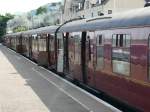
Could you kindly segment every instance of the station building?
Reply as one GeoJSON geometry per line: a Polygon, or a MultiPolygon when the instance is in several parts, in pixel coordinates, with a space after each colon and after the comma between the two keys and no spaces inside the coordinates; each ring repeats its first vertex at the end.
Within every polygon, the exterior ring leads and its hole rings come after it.
{"type": "Polygon", "coordinates": [[[69,20],[73,18],[83,17],[84,18],[90,18],[104,15],[111,14],[115,13],[122,12],[138,8],[142,8],[146,5],[145,4],[149,2],[149,0],[65,0],[64,3],[63,20],[64,21],[69,20]]]}

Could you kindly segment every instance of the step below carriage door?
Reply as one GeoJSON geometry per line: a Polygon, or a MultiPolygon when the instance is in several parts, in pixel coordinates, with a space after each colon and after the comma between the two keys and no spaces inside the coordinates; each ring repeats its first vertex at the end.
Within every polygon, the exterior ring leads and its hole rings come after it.
{"type": "Polygon", "coordinates": [[[90,86],[94,87],[95,85],[95,81],[94,77],[95,79],[94,72],[94,44],[95,32],[87,32],[86,39],[86,54],[85,52],[86,56],[85,54],[86,60],[86,65],[85,63],[87,74],[86,72],[87,76],[86,74],[87,78],[86,77],[87,80],[87,84],[90,86]]]}

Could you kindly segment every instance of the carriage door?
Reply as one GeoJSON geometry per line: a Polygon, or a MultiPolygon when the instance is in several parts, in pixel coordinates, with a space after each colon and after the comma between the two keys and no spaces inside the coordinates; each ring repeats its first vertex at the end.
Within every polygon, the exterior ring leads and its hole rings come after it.
{"type": "Polygon", "coordinates": [[[86,39],[86,56],[85,54],[86,58],[86,66],[85,64],[86,68],[87,74],[86,72],[87,76],[87,84],[90,86],[94,87],[95,85],[95,81],[94,77],[95,79],[94,72],[94,39],[95,33],[93,32],[87,32],[86,39]]]}
{"type": "Polygon", "coordinates": [[[148,65],[147,66],[148,62],[148,52],[147,39],[146,39],[141,36],[141,38],[139,35],[139,37],[135,39],[135,38],[132,39],[131,50],[131,77],[136,80],[145,81],[147,81],[147,73],[148,67],[147,69],[148,65]]]}
{"type": "Polygon", "coordinates": [[[83,70],[84,72],[83,67],[84,69],[83,65],[82,58],[83,57],[85,58],[82,51],[84,51],[81,49],[84,49],[83,46],[84,48],[83,44],[81,44],[83,40],[82,36],[82,32],[71,32],[73,33],[69,33],[68,44],[68,57],[69,61],[68,59],[69,63],[69,77],[76,80],[83,82],[83,70]]]}
{"type": "Polygon", "coordinates": [[[69,56],[68,53],[69,55],[68,51],[69,47],[68,49],[68,41],[69,33],[65,33],[63,34],[64,44],[64,74],[67,75],[69,74],[69,56]]]}

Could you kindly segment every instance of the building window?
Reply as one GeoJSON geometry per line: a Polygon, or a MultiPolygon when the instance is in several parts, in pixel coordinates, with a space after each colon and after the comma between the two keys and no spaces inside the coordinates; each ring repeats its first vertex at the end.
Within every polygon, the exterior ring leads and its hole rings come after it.
{"type": "Polygon", "coordinates": [[[98,11],[98,16],[103,16],[105,14],[100,11],[98,11]]]}
{"type": "Polygon", "coordinates": [[[91,0],[90,3],[91,1],[91,6],[94,7],[101,5],[104,0],[91,0]]]}
{"type": "Polygon", "coordinates": [[[108,10],[108,14],[112,14],[112,10],[108,10]]]}
{"type": "Polygon", "coordinates": [[[78,8],[77,11],[79,11],[83,9],[84,7],[83,8],[84,4],[83,6],[84,3],[83,2],[79,2],[78,4],[78,8]]]}
{"type": "Polygon", "coordinates": [[[123,75],[129,76],[130,74],[130,47],[131,39],[131,35],[125,34],[116,34],[112,36],[112,60],[113,72],[123,75]]]}
{"type": "Polygon", "coordinates": [[[86,1],[86,9],[89,9],[89,1],[86,1]]]}
{"type": "Polygon", "coordinates": [[[78,5],[78,6],[79,11],[82,7],[82,4],[80,2],[78,5]]]}
{"type": "Polygon", "coordinates": [[[91,17],[94,17],[93,11],[91,14],[91,17]]]}

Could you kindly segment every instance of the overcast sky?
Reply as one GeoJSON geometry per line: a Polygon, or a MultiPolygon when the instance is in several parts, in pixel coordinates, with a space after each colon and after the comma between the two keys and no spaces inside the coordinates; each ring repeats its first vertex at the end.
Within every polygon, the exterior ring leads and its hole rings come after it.
{"type": "Polygon", "coordinates": [[[30,11],[30,10],[38,8],[38,7],[47,4],[45,3],[57,2],[62,0],[0,0],[0,14],[10,13],[14,14],[17,13],[30,11]]]}

